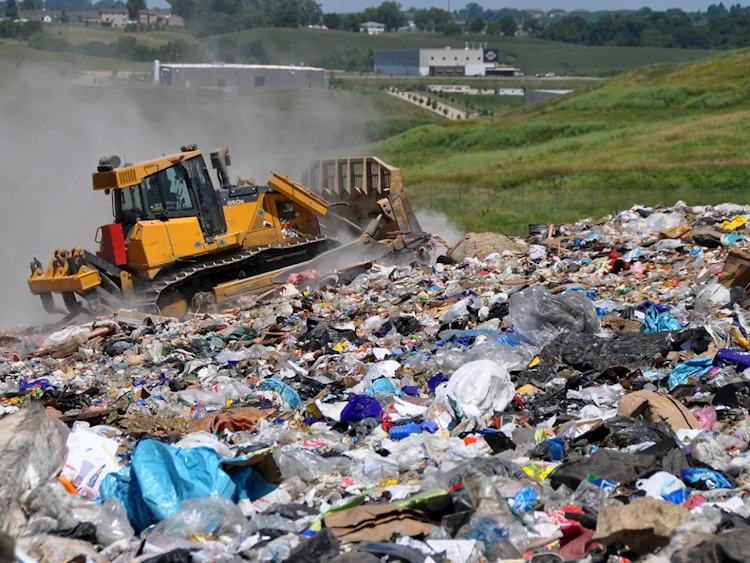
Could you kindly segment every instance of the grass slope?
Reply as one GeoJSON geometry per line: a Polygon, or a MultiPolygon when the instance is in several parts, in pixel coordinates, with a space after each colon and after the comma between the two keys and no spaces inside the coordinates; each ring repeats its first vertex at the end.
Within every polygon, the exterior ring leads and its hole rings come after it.
{"type": "MultiPolygon", "coordinates": [[[[413,130],[383,144],[382,152],[397,165],[404,167],[406,185],[442,188],[432,192],[433,205],[444,210],[465,228],[475,230],[497,229],[520,233],[526,223],[569,220],[613,211],[639,201],[654,203],[685,199],[694,204],[726,199],[748,200],[750,193],[750,150],[746,141],[750,128],[750,77],[744,71],[750,61],[750,50],[741,50],[686,64],[636,70],[589,90],[488,119],[428,126],[413,130]],[[497,188],[488,195],[486,191],[467,188],[497,188]],[[461,193],[454,188],[465,187],[461,193]]],[[[429,204],[428,190],[416,189],[411,196],[417,206],[429,204]]]]}
{"type": "Polygon", "coordinates": [[[391,33],[378,36],[372,36],[344,31],[307,29],[259,28],[227,34],[240,45],[253,41],[261,41],[272,62],[281,64],[300,63],[314,64],[335,50],[357,50],[365,54],[370,50],[450,47],[456,49],[463,49],[466,43],[478,45],[487,41],[489,48],[500,48],[500,62],[517,65],[528,74],[543,72],[584,76],[611,75],[638,67],[660,63],[675,63],[695,60],[716,52],[711,51],[651,48],[592,47],[545,41],[532,38],[477,35],[446,36],[438,34],[414,33],[391,33]]]}

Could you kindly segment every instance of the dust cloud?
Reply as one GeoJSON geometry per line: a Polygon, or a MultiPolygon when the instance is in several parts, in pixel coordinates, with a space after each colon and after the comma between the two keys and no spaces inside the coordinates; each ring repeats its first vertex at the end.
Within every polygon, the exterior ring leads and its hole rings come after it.
{"type": "Polygon", "coordinates": [[[452,246],[461,240],[465,234],[456,223],[448,219],[443,213],[433,210],[418,210],[416,213],[417,218],[424,232],[435,234],[439,236],[452,246]]]}
{"type": "Polygon", "coordinates": [[[192,91],[140,85],[113,87],[73,85],[59,77],[29,73],[0,84],[0,175],[4,200],[0,206],[0,258],[5,272],[0,279],[0,329],[57,320],[43,312],[39,299],[28,292],[29,263],[34,256],[46,267],[54,248],[81,246],[92,251],[98,250],[94,240],[97,227],[112,222],[111,198],[91,189],[91,177],[101,156],[115,154],[134,162],[177,151],[182,144],[197,143],[203,151],[229,144],[233,163],[229,174],[264,182],[271,170],[297,178],[314,158],[354,156],[367,142],[367,127],[372,124],[373,110],[362,100],[335,92],[313,91],[279,91],[247,94],[218,91],[192,91]]]}

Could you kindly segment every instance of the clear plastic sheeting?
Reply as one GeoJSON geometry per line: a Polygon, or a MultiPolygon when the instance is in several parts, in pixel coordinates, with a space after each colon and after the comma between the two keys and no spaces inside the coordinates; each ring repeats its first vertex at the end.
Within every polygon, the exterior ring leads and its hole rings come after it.
{"type": "Polygon", "coordinates": [[[158,545],[176,540],[188,540],[198,534],[206,537],[219,538],[223,536],[228,536],[232,538],[238,538],[249,533],[249,523],[236,504],[225,497],[214,495],[200,498],[183,500],[180,504],[178,511],[152,528],[145,538],[146,542],[158,545]]]}
{"type": "Polygon", "coordinates": [[[67,456],[66,442],[68,430],[62,423],[48,415],[41,404],[36,403],[14,415],[0,419],[0,489],[0,530],[13,531],[18,532],[25,522],[26,518],[20,506],[20,498],[26,493],[45,483],[61,470],[67,456]]]}
{"type": "Polygon", "coordinates": [[[125,509],[120,500],[113,498],[108,498],[103,502],[99,516],[94,522],[97,532],[97,538],[103,545],[109,545],[119,542],[130,542],[134,536],[134,531],[129,522],[125,509]]]}
{"type": "Polygon", "coordinates": [[[558,295],[552,295],[546,288],[534,286],[513,295],[510,300],[510,321],[517,331],[531,342],[540,347],[546,345],[561,332],[579,332],[589,334],[595,334],[601,330],[601,326],[595,305],[584,293],[571,291],[558,295]]]}

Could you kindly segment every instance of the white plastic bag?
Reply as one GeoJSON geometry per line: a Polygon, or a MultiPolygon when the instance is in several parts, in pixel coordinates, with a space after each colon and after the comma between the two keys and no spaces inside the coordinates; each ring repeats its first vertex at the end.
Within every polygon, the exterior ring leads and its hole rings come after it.
{"type": "Polygon", "coordinates": [[[465,364],[455,372],[447,384],[439,388],[439,392],[456,400],[463,411],[470,416],[479,416],[483,414],[490,414],[494,411],[503,411],[514,397],[515,389],[508,372],[504,368],[489,360],[480,360],[465,364]]]}
{"type": "Polygon", "coordinates": [[[695,311],[700,314],[717,309],[729,303],[731,300],[730,290],[719,284],[713,283],[707,285],[699,291],[695,299],[695,311]]]}

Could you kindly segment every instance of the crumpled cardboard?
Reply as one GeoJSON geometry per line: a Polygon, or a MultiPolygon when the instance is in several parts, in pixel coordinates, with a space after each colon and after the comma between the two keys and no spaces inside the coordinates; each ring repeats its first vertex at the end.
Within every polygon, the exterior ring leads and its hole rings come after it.
{"type": "Polygon", "coordinates": [[[427,535],[437,527],[427,522],[424,514],[418,511],[402,507],[385,504],[366,504],[327,516],[324,520],[325,527],[329,527],[339,541],[346,542],[371,541],[389,541],[394,534],[402,534],[413,537],[427,535]]]}
{"type": "Polygon", "coordinates": [[[678,401],[668,395],[660,394],[646,390],[642,390],[627,395],[619,401],[617,416],[629,416],[640,415],[645,419],[655,423],[664,420],[671,426],[674,431],[681,429],[701,429],[700,423],[690,411],[678,401]]]}
{"type": "Polygon", "coordinates": [[[720,284],[730,289],[737,286],[746,287],[750,284],[750,254],[739,250],[731,250],[724,264],[723,270],[718,279],[720,284]]]}
{"type": "Polygon", "coordinates": [[[642,555],[653,551],[668,544],[669,536],[673,529],[689,521],[694,516],[685,508],[666,501],[649,498],[639,498],[626,505],[611,505],[601,510],[598,517],[596,533],[593,538],[606,546],[614,544],[624,544],[637,553],[642,555]]]}

